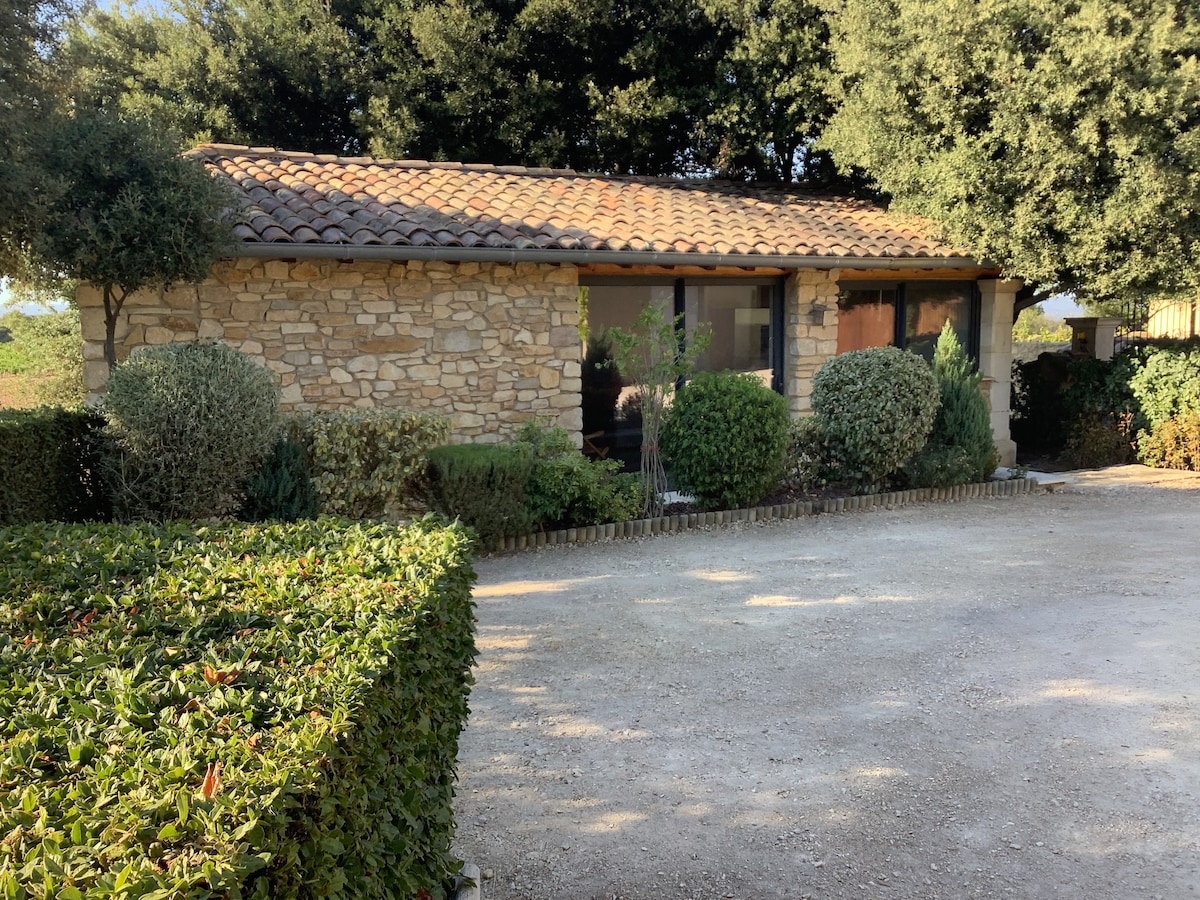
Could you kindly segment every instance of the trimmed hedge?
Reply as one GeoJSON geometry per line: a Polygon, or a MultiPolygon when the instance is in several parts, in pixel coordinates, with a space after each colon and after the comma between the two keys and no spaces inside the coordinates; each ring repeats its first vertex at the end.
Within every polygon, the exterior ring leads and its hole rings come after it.
{"type": "Polygon", "coordinates": [[[532,530],[533,522],[526,499],[526,491],[534,465],[532,448],[521,444],[462,444],[436,447],[429,451],[428,485],[432,506],[447,515],[458,518],[478,535],[481,546],[491,549],[500,545],[505,537],[521,535],[532,530]]]}
{"type": "Polygon", "coordinates": [[[400,517],[412,511],[421,492],[421,481],[426,472],[428,450],[448,440],[450,429],[448,421],[432,414],[381,408],[311,411],[296,415],[286,426],[289,436],[304,447],[313,486],[325,513],[353,518],[400,517]]]}
{"type": "Polygon", "coordinates": [[[92,521],[111,519],[112,507],[100,473],[104,420],[94,412],[67,410],[54,407],[41,407],[34,410],[0,410],[0,526],[46,521],[92,521]]]}
{"type": "Polygon", "coordinates": [[[882,347],[846,352],[827,361],[814,375],[811,403],[827,438],[827,446],[836,478],[866,491],[877,489],[923,446],[931,431],[940,402],[939,388],[932,371],[923,358],[895,347],[882,347]]]}
{"type": "Polygon", "coordinates": [[[464,723],[473,657],[470,542],[464,529],[428,520],[407,528],[326,520],[293,525],[33,526],[0,530],[0,549],[8,563],[0,572],[0,835],[0,898],[391,898],[442,897],[458,864],[451,855],[453,779],[458,736],[464,723]]]}

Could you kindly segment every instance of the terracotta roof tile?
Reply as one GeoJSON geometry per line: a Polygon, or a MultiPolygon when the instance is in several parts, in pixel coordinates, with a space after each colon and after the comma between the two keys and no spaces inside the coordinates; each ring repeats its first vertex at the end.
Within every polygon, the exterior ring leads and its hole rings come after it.
{"type": "Polygon", "coordinates": [[[608,251],[659,252],[705,256],[728,254],[770,258],[770,264],[821,257],[961,260],[970,265],[970,255],[927,238],[915,222],[895,218],[866,201],[802,191],[794,186],[589,175],[560,170],[413,161],[368,160],[206,144],[191,152],[212,170],[229,179],[243,200],[245,215],[235,234],[246,243],[323,243],[396,248],[398,258],[406,247],[560,251],[567,255],[608,251]]]}

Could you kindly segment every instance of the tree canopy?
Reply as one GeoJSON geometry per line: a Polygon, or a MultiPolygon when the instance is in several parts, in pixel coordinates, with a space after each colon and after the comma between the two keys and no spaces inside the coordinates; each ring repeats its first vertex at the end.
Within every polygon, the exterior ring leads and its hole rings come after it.
{"type": "Polygon", "coordinates": [[[19,175],[0,199],[0,272],[12,265],[11,221],[38,216],[50,196],[36,147],[57,99],[68,98],[67,109],[151,120],[192,142],[215,141],[306,151],[572,168],[585,171],[785,181],[865,189],[931,221],[942,237],[1036,285],[1096,300],[1195,289],[1200,283],[1200,6],[1184,0],[671,0],[164,0],[160,3],[84,9],[58,41],[65,0],[0,0],[0,163],[19,175]]]}
{"type": "Polygon", "coordinates": [[[1200,9],[1193,3],[1167,0],[954,0],[933,4],[917,0],[839,0],[832,21],[838,108],[821,141],[843,168],[863,171],[904,210],[926,216],[939,225],[946,237],[1033,283],[1095,299],[1195,288],[1200,276],[1200,9]]]}
{"type": "Polygon", "coordinates": [[[20,248],[28,270],[41,279],[63,278],[95,285],[102,293],[106,319],[105,355],[110,366],[115,365],[115,326],[126,297],[140,289],[177,282],[199,282],[206,278],[217,259],[232,243],[232,198],[198,161],[182,156],[176,142],[142,121],[100,111],[81,109],[71,115],[59,117],[38,150],[46,173],[42,185],[49,214],[17,222],[9,228],[10,239],[20,248]]]}
{"type": "Polygon", "coordinates": [[[828,77],[827,31],[823,14],[811,0],[339,0],[174,0],[169,6],[92,12],[81,19],[63,50],[64,66],[75,73],[75,96],[89,105],[156,114],[193,140],[259,144],[310,151],[535,165],[638,174],[714,174],[770,180],[834,177],[826,156],[811,149],[830,108],[823,89],[828,77]]]}
{"type": "Polygon", "coordinates": [[[4,186],[0,193],[0,274],[19,269],[20,254],[10,237],[11,228],[18,222],[27,222],[41,214],[45,207],[41,180],[44,171],[39,161],[37,148],[44,135],[50,117],[58,102],[58,88],[54,71],[46,62],[46,54],[55,41],[64,8],[62,3],[40,0],[0,0],[0,170],[4,177],[4,186]]]}

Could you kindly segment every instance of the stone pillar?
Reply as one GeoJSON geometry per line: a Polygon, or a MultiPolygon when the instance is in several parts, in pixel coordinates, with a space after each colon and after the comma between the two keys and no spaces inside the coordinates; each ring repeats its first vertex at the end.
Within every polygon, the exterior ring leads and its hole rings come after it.
{"type": "Polygon", "coordinates": [[[1072,328],[1072,353],[1100,360],[1111,360],[1115,351],[1115,330],[1122,320],[1115,317],[1077,317],[1065,319],[1066,324],[1072,328]]]}
{"type": "Polygon", "coordinates": [[[1013,314],[1016,294],[1024,284],[1021,280],[981,279],[978,283],[981,299],[980,355],[979,366],[989,405],[993,434],[1001,465],[1013,466],[1016,459],[1016,445],[1010,437],[1010,404],[1013,314]]]}
{"type": "Polygon", "coordinates": [[[838,270],[800,270],[789,276],[786,282],[784,300],[784,390],[793,418],[811,413],[812,379],[817,370],[837,353],[837,318],[838,270]]]}

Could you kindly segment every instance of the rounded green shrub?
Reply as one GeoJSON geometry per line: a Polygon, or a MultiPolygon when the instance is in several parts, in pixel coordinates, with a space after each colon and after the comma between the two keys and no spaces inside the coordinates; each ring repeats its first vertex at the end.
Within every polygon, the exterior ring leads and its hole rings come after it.
{"type": "Polygon", "coordinates": [[[705,509],[751,507],[781,483],[789,437],[789,418],[786,401],[752,375],[728,373],[700,373],[677,393],[661,437],[663,454],[678,490],[691,495],[705,509]]]}
{"type": "Polygon", "coordinates": [[[932,427],[940,403],[938,385],[928,364],[918,356],[891,346],[846,352],[826,362],[813,378],[812,406],[827,435],[830,458],[837,477],[862,489],[873,489],[898,470],[901,465],[923,447],[932,427]]]}
{"type": "Polygon", "coordinates": [[[247,479],[256,472],[277,441],[279,430],[279,386],[275,375],[232,347],[216,342],[174,343],[140,349],[112,371],[102,409],[113,450],[105,469],[112,486],[116,514],[123,519],[175,520],[220,517],[238,510],[247,479]]]}
{"type": "Polygon", "coordinates": [[[819,419],[813,415],[807,415],[792,421],[789,427],[789,439],[785,459],[784,481],[791,486],[802,489],[817,487],[827,483],[830,477],[830,464],[827,435],[819,419]]]}

